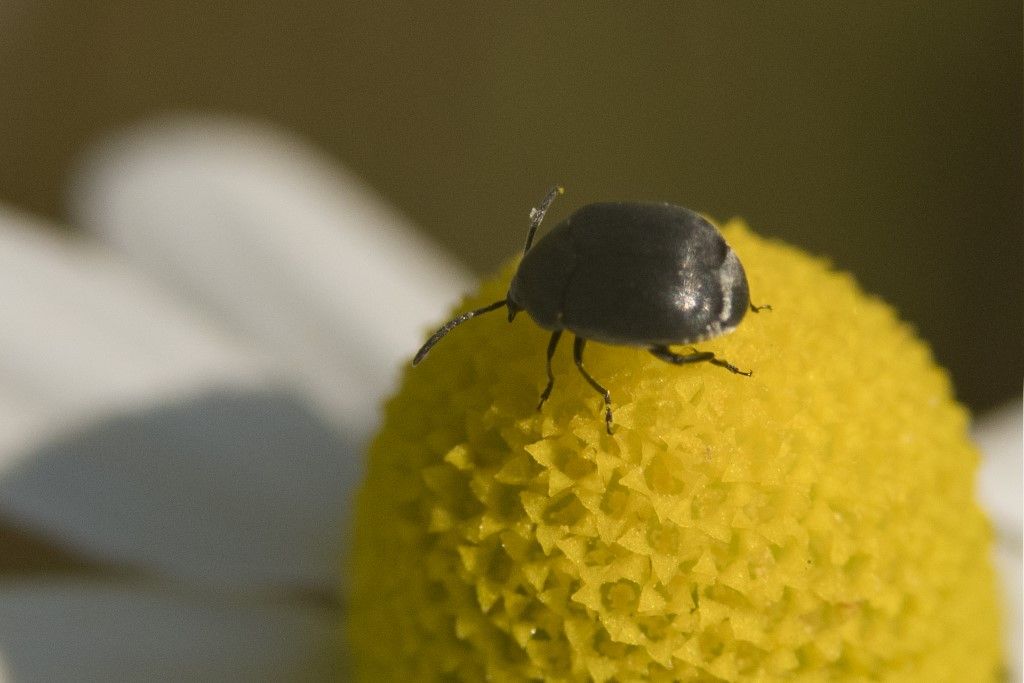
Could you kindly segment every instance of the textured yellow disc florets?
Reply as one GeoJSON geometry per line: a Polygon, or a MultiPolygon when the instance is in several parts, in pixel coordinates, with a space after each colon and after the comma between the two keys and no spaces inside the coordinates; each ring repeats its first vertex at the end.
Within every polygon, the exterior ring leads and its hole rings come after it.
{"type": "MultiPolygon", "coordinates": [[[[672,367],[640,349],[588,345],[588,370],[611,391],[616,433],[605,434],[601,397],[580,377],[565,346],[555,358],[556,387],[541,413],[534,409],[546,380],[544,353],[548,334],[523,316],[510,325],[499,311],[454,330],[405,380],[370,451],[367,478],[357,506],[347,631],[354,671],[361,681],[494,680],[696,681],[849,680],[985,681],[998,675],[999,640],[987,525],[973,498],[976,453],[965,436],[966,418],[927,349],[886,305],[861,293],[851,278],[794,249],[760,239],[736,222],[723,231],[747,269],[754,303],[772,305],[775,311],[748,315],[735,333],[698,345],[753,373],[749,379],[707,364],[672,367]]],[[[511,266],[457,310],[466,310],[504,297],[511,266]]]]}

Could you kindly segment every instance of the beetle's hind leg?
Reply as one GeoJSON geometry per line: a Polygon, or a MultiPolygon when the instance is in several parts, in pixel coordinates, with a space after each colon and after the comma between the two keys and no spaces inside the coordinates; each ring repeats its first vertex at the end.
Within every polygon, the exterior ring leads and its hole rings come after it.
{"type": "Polygon", "coordinates": [[[548,381],[546,386],[542,393],[537,408],[538,412],[549,397],[553,388],[554,381],[554,377],[552,369],[552,359],[561,336],[562,330],[556,330],[551,335],[547,349],[547,362],[546,362],[548,381]]]}
{"type": "Polygon", "coordinates": [[[750,311],[754,313],[758,313],[765,310],[769,311],[773,310],[771,305],[761,305],[759,306],[749,302],[750,311]]]}
{"type": "Polygon", "coordinates": [[[599,383],[588,373],[583,364],[583,353],[587,340],[580,337],[575,337],[573,353],[575,363],[580,372],[590,385],[603,396],[605,407],[605,418],[607,433],[612,435],[612,414],[610,394],[608,390],[599,383]]]}
{"type": "Polygon", "coordinates": [[[705,361],[717,366],[722,367],[733,373],[750,377],[753,372],[740,370],[723,359],[716,357],[714,353],[710,352],[695,352],[683,355],[674,353],[667,346],[659,345],[648,348],[655,357],[667,362],[678,365],[705,361]]]}

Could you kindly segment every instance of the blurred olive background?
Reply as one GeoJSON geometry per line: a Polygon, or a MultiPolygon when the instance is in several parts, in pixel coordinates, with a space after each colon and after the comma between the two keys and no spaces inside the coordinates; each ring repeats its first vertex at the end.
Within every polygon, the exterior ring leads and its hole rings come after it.
{"type": "MultiPolygon", "coordinates": [[[[684,204],[722,219],[741,214],[760,233],[786,239],[855,272],[865,287],[893,302],[933,345],[939,360],[953,370],[959,396],[978,411],[1020,394],[1022,374],[1022,22],[1020,2],[914,3],[855,2],[717,3],[266,3],[21,0],[0,5],[0,200],[61,221],[68,173],[88,145],[104,133],[167,111],[211,112],[257,117],[297,131],[344,163],[479,272],[488,271],[521,247],[528,210],[553,181],[569,189],[553,216],[597,198],[658,199],[684,204]]],[[[774,302],[778,315],[787,315],[785,302],[774,302]]]]}

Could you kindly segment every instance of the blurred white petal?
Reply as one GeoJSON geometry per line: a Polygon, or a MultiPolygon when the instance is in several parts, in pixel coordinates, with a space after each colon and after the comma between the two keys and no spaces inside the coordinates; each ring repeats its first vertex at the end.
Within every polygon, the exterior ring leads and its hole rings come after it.
{"type": "Polygon", "coordinates": [[[989,512],[995,526],[996,536],[995,562],[1002,579],[1003,603],[1006,607],[1006,644],[1011,680],[1021,680],[1024,675],[1024,622],[1022,584],[1024,580],[1024,520],[1024,492],[1024,479],[1022,435],[1024,431],[1024,402],[1017,401],[989,413],[978,421],[973,433],[983,455],[979,478],[979,494],[981,502],[989,512]]]}
{"type": "Polygon", "coordinates": [[[423,338],[426,327],[436,322],[471,281],[466,272],[428,241],[415,233],[401,216],[381,204],[371,192],[312,149],[284,135],[246,123],[177,121],[145,126],[102,146],[80,174],[72,200],[78,222],[120,249],[217,318],[273,354],[288,359],[304,390],[310,392],[347,434],[365,438],[376,423],[380,401],[391,391],[399,364],[409,358],[423,338]]]}
{"type": "Polygon", "coordinates": [[[217,387],[258,387],[268,383],[272,373],[254,352],[207,325],[177,299],[166,294],[140,274],[99,249],[55,236],[28,218],[0,207],[0,366],[0,474],[13,456],[38,441],[117,410],[134,409],[217,387]]]}
{"type": "Polygon", "coordinates": [[[294,398],[284,394],[222,391],[107,419],[66,438],[43,443],[0,477],[0,513],[97,561],[144,569],[206,586],[289,586],[319,592],[336,591],[347,526],[347,510],[361,470],[361,458],[355,448],[294,398]]]}
{"type": "Polygon", "coordinates": [[[335,589],[351,491],[358,481],[362,459],[353,441],[330,428],[297,397],[279,388],[269,365],[236,340],[223,336],[138,274],[102,252],[31,228],[28,218],[0,215],[0,407],[0,516],[98,562],[130,566],[208,585],[297,585],[324,592],[335,589]]]}
{"type": "Polygon", "coordinates": [[[973,431],[976,442],[984,455],[979,474],[979,494],[1000,533],[1006,536],[1020,539],[1024,526],[1022,518],[1022,480],[1024,476],[1022,433],[1024,429],[1023,406],[1019,401],[1004,406],[988,413],[977,422],[973,431]]]}
{"type": "Polygon", "coordinates": [[[32,580],[0,582],[0,683],[39,683],[57,681],[326,681],[334,679],[335,635],[339,619],[337,611],[314,603],[260,602],[127,584],[117,585],[79,580],[32,580]]]}

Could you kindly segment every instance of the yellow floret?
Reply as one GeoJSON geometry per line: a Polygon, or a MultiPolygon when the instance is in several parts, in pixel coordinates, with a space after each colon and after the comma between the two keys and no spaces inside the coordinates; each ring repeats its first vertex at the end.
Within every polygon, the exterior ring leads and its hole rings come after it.
{"type": "MultiPolygon", "coordinates": [[[[555,358],[556,387],[541,413],[534,409],[545,382],[546,333],[522,315],[511,325],[500,312],[469,322],[448,336],[416,370],[409,369],[370,452],[366,482],[357,503],[347,636],[355,675],[361,681],[756,681],[797,680],[992,681],[999,672],[999,634],[993,575],[988,558],[990,530],[973,496],[977,455],[966,436],[967,415],[951,398],[950,383],[926,347],[887,305],[861,292],[851,278],[791,247],[759,238],[735,220],[723,232],[747,269],[753,301],[775,310],[747,316],[735,333],[697,345],[753,372],[749,379],[707,364],[672,367],[641,349],[588,345],[588,370],[611,391],[616,433],[606,435],[600,396],[579,376],[565,347],[555,358]]],[[[503,298],[513,270],[511,265],[456,310],[463,311],[503,298]]]]}

